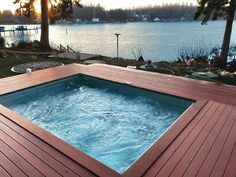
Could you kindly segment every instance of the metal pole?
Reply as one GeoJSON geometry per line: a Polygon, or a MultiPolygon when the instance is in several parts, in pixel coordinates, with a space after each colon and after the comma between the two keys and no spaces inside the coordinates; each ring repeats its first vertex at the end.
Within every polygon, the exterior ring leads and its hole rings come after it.
{"type": "Polygon", "coordinates": [[[115,33],[115,34],[117,38],[117,59],[119,56],[119,36],[122,34],[115,33]]]}

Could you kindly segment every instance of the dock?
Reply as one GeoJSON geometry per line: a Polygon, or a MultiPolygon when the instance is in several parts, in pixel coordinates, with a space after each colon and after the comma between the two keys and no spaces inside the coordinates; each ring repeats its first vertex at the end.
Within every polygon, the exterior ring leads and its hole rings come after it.
{"type": "Polygon", "coordinates": [[[14,26],[12,29],[5,29],[5,27],[0,26],[0,37],[2,36],[6,37],[4,36],[15,36],[19,35],[32,34],[33,32],[37,34],[39,31],[40,27],[38,27],[28,28],[22,25],[19,26],[15,28],[14,26]]]}

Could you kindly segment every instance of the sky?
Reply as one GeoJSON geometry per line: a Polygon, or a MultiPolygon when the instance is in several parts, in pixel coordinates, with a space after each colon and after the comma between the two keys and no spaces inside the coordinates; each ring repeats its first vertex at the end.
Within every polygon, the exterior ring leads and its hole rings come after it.
{"type": "MultiPolygon", "coordinates": [[[[82,4],[96,4],[101,3],[99,4],[107,9],[122,8],[130,8],[139,6],[154,5],[160,5],[164,2],[165,3],[173,3],[180,2],[178,3],[186,2],[196,4],[196,0],[81,0],[82,4]]],[[[13,3],[14,0],[0,0],[0,11],[5,10],[10,10],[14,11],[16,7],[13,3]]],[[[39,8],[39,3],[37,5],[38,7],[36,8],[39,8]]]]}

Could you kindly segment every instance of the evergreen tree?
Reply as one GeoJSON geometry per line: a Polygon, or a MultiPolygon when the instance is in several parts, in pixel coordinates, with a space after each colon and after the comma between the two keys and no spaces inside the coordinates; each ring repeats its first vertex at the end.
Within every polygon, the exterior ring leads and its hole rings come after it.
{"type": "MultiPolygon", "coordinates": [[[[73,12],[73,5],[74,3],[77,7],[81,7],[80,0],[59,0],[61,1],[55,0],[40,0],[41,6],[41,32],[40,43],[41,49],[45,51],[51,49],[49,43],[49,18],[51,22],[57,21],[55,20],[72,18],[73,12]]],[[[19,4],[19,7],[16,11],[17,14],[26,16],[26,17],[35,19],[36,15],[35,4],[37,0],[15,0],[14,2],[15,4],[19,4]]]]}
{"type": "Polygon", "coordinates": [[[203,16],[202,24],[206,23],[210,19],[216,20],[220,17],[226,17],[227,21],[225,29],[224,39],[222,45],[220,57],[216,60],[215,65],[216,66],[223,68],[225,68],[227,64],[227,58],[229,50],[231,36],[233,23],[235,10],[236,10],[236,0],[198,0],[198,4],[199,4],[197,11],[195,14],[195,19],[199,18],[202,14],[203,16]]]}

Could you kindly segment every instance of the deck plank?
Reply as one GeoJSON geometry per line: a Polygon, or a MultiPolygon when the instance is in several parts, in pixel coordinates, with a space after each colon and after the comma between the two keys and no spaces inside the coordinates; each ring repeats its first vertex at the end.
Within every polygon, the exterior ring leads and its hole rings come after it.
{"type": "Polygon", "coordinates": [[[186,97],[190,97],[200,99],[198,98],[203,98],[220,102],[228,103],[236,105],[236,88],[233,86],[224,85],[224,84],[213,83],[202,81],[188,79],[180,77],[168,76],[163,74],[159,74],[141,71],[134,70],[120,69],[118,67],[102,65],[100,64],[96,64],[86,68],[81,68],[81,72],[90,75],[96,76],[102,78],[109,78],[117,81],[123,83],[126,81],[133,83],[138,86],[145,87],[152,89],[157,89],[165,93],[172,93],[186,97]]]}
{"type": "MultiPolygon", "coordinates": [[[[235,119],[234,120],[233,126],[230,132],[229,136],[228,136],[223,148],[221,151],[220,155],[218,157],[217,161],[214,166],[213,170],[211,172],[210,176],[213,177],[218,177],[223,176],[226,169],[228,165],[228,163],[232,154],[234,146],[236,142],[236,137],[235,139],[236,131],[236,107],[231,114],[231,117],[235,119]]],[[[200,177],[201,174],[206,173],[201,171],[198,174],[199,177],[200,177]]],[[[236,177],[236,174],[235,175],[236,177]]]]}
{"type": "Polygon", "coordinates": [[[146,151],[145,155],[141,156],[138,161],[137,161],[122,175],[125,177],[135,176],[136,177],[142,176],[145,172],[168,147],[178,136],[189,124],[202,109],[207,103],[205,100],[201,100],[203,101],[199,101],[190,107],[189,110],[178,119],[168,132],[165,133],[158,141],[153,144],[151,148],[150,148],[146,151]]]}
{"type": "Polygon", "coordinates": [[[185,157],[186,153],[190,153],[191,156],[195,155],[195,154],[206,138],[210,130],[213,128],[217,121],[219,117],[217,115],[221,114],[225,107],[225,105],[219,105],[218,103],[218,106],[216,110],[211,109],[213,110],[210,111],[211,115],[210,117],[209,115],[209,119],[203,119],[199,124],[191,133],[183,143],[178,149],[173,156],[169,159],[168,164],[164,166],[161,170],[156,176],[167,176],[171,175],[171,174],[176,167],[180,161],[181,159],[185,157]],[[213,116],[217,116],[216,118],[213,116]]]}
{"type": "Polygon", "coordinates": [[[0,84],[0,93],[5,93],[9,91],[13,91],[18,89],[32,86],[38,84],[54,80],[56,78],[62,78],[80,73],[88,75],[106,79],[110,79],[122,83],[126,82],[125,81],[133,83],[135,85],[154,90],[158,90],[165,93],[174,94],[185,97],[197,99],[203,98],[220,102],[236,105],[236,89],[235,87],[222,84],[187,79],[179,77],[171,76],[155,73],[133,70],[112,66],[97,64],[88,66],[84,66],[75,64],[74,65],[62,66],[32,73],[30,74],[25,74],[17,77],[2,79],[2,82],[0,84]],[[6,83],[10,82],[14,82],[13,86],[9,85],[6,88],[6,83]]]}
{"type": "Polygon", "coordinates": [[[41,177],[45,176],[42,174],[30,164],[18,154],[8,146],[0,139],[0,151],[6,156],[20,169],[28,176],[41,177]]]}
{"type": "MultiPolygon", "coordinates": [[[[51,155],[55,160],[59,162],[64,166],[75,173],[79,176],[88,177],[95,177],[95,175],[91,173],[87,170],[66,156],[44,142],[39,140],[38,138],[27,131],[23,129],[16,124],[0,115],[0,121],[12,128],[15,131],[21,136],[25,138],[25,139],[33,144],[43,151],[47,154],[51,155]]],[[[43,159],[46,160],[47,160],[48,163],[52,163],[53,162],[49,162],[48,156],[47,159],[43,159]]],[[[62,169],[59,170],[59,171],[60,172],[62,169]]]]}
{"type": "Polygon", "coordinates": [[[0,129],[0,134],[1,140],[5,142],[8,146],[12,148],[12,150],[13,150],[23,158],[36,169],[42,173],[43,175],[48,176],[58,177],[62,175],[60,175],[54,170],[45,164],[45,163],[35,156],[29,151],[22,146],[8,135],[4,132],[1,130],[0,129]]]}
{"type": "MultiPolygon", "coordinates": [[[[49,154],[58,161],[60,161],[65,166],[73,171],[80,176],[92,177],[96,176],[94,174],[87,172],[89,171],[79,165],[75,162],[70,159],[63,154],[59,152],[54,148],[50,146],[44,142],[39,140],[38,138],[27,131],[23,129],[9,120],[7,119],[0,119],[2,120],[1,121],[10,126],[22,136],[24,137],[31,142],[44,151],[48,154],[49,154]]],[[[1,115],[0,117],[1,118],[1,115]]]]}
{"type": "Polygon", "coordinates": [[[232,151],[231,157],[226,170],[224,176],[225,177],[231,177],[235,176],[236,172],[235,163],[236,165],[236,144],[235,142],[233,153],[232,151]]]}
{"type": "MultiPolygon", "coordinates": [[[[197,155],[192,161],[185,173],[184,176],[196,176],[200,168],[204,168],[203,164],[207,164],[206,169],[204,170],[208,170],[211,171],[220,152],[221,148],[224,144],[224,139],[226,139],[229,133],[234,121],[234,119],[228,119],[229,116],[233,108],[231,106],[227,106],[223,114],[220,118],[218,126],[215,127],[210,133],[210,135],[199,151],[197,155]],[[223,127],[218,127],[221,126],[223,127]]],[[[203,173],[207,175],[207,172],[203,173]]]]}
{"type": "MultiPolygon", "coordinates": [[[[1,177],[11,177],[9,173],[7,173],[7,172],[4,168],[0,166],[0,171],[1,177]]],[[[15,176],[16,176],[16,175],[15,174],[15,176]]]]}
{"type": "Polygon", "coordinates": [[[46,164],[52,168],[63,176],[78,177],[78,174],[76,174],[72,171],[67,168],[51,156],[40,149],[35,145],[27,140],[1,122],[1,120],[0,119],[0,124],[1,130],[8,134],[9,136],[17,142],[23,147],[29,151],[34,155],[41,160],[46,164]]]}
{"type": "MultiPolygon", "coordinates": [[[[13,163],[1,152],[0,153],[0,166],[4,168],[5,170],[3,171],[7,172],[8,175],[11,176],[26,177],[28,176],[22,171],[13,163]]],[[[1,175],[5,173],[3,172],[2,173],[0,172],[1,175]]]]}
{"type": "MultiPolygon", "coordinates": [[[[207,114],[212,107],[216,105],[212,102],[209,102],[203,109],[193,120],[190,124],[183,132],[180,136],[178,136],[174,142],[172,144],[165,152],[153,165],[146,173],[144,176],[145,177],[150,177],[154,176],[158,173],[171,157],[175,152],[177,148],[181,145],[186,138],[193,130],[198,124],[204,116],[206,114],[207,114]]],[[[214,109],[216,109],[215,107],[214,109]]]]}

